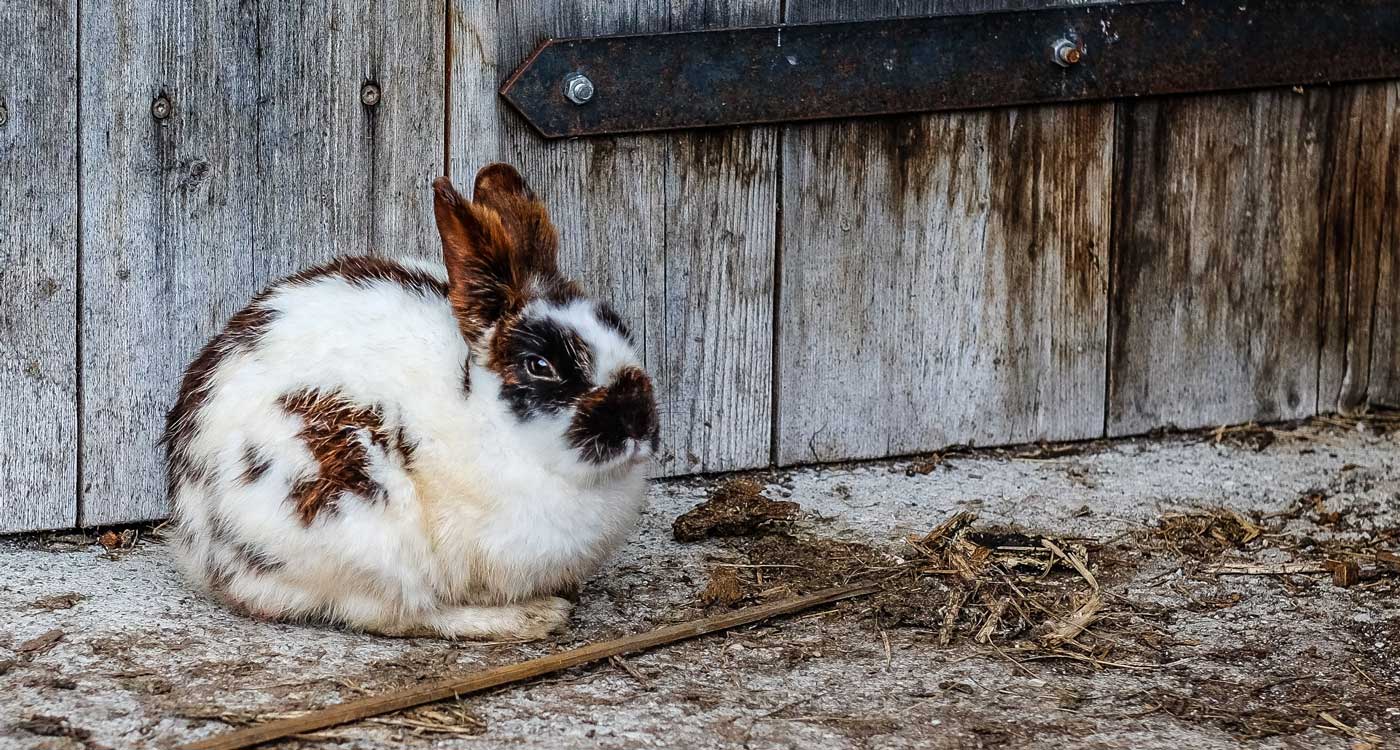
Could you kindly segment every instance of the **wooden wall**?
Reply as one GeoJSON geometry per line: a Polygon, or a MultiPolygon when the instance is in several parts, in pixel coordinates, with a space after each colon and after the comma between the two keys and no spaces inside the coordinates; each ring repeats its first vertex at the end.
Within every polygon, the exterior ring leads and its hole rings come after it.
{"type": "Polygon", "coordinates": [[[1400,83],[989,111],[543,143],[499,103],[495,88],[541,38],[1054,5],[1056,0],[757,0],[688,3],[592,0],[413,0],[385,5],[339,0],[295,6],[202,0],[181,4],[76,0],[0,6],[0,294],[0,532],[157,519],[167,512],[157,440],[178,374],[197,348],[260,286],[292,269],[342,253],[435,255],[428,182],[445,169],[461,182],[490,159],[516,162],[550,203],[563,235],[563,263],[632,319],[646,363],[661,385],[664,453],[658,473],[678,474],[913,453],[957,443],[989,444],[1093,437],[1400,404],[1400,83]]]}

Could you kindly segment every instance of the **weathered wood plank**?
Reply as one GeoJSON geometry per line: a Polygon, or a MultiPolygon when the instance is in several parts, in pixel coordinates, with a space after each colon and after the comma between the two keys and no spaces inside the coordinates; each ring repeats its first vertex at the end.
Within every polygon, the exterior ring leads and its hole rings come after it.
{"type": "Polygon", "coordinates": [[[85,246],[84,279],[84,491],[81,522],[88,525],[159,518],[168,511],[157,439],[180,372],[196,351],[255,290],[273,277],[337,254],[370,252],[425,254],[436,242],[427,200],[429,181],[441,166],[443,144],[442,1],[428,0],[375,9],[345,0],[313,7],[206,0],[172,9],[141,3],[112,6],[84,2],[84,151],[90,172],[84,205],[85,246]],[[164,121],[151,118],[151,99],[163,93],[172,101],[173,114],[164,121]],[[375,108],[361,103],[364,82],[377,82],[383,95],[375,108]]]}
{"type": "Polygon", "coordinates": [[[1376,221],[1374,246],[1377,259],[1375,310],[1371,333],[1371,363],[1368,382],[1368,403],[1400,409],[1400,83],[1391,83],[1369,90],[1376,116],[1374,136],[1367,141],[1377,144],[1360,158],[1372,159],[1377,167],[1370,174],[1371,180],[1363,184],[1365,195],[1379,207],[1371,216],[1376,221]]]}
{"type": "Polygon", "coordinates": [[[1135,433],[1166,425],[1187,428],[1217,424],[1302,417],[1316,410],[1320,337],[1321,254],[1319,246],[1322,132],[1326,125],[1329,100],[1326,92],[1271,91],[1233,96],[1146,101],[1125,105],[1122,192],[1115,196],[1118,227],[1114,257],[1108,433],[1115,435],[1135,433]]]}
{"type": "Polygon", "coordinates": [[[440,246],[431,217],[431,180],[440,173],[443,158],[445,21],[444,0],[414,0],[381,7],[349,0],[325,3],[259,4],[257,154],[261,183],[275,187],[267,199],[257,201],[254,240],[255,277],[260,284],[333,257],[356,254],[440,256],[440,246]],[[379,97],[366,99],[365,86],[373,86],[379,97]]]}
{"type": "Polygon", "coordinates": [[[719,7],[699,3],[677,10],[664,3],[527,2],[501,2],[498,16],[489,2],[456,3],[452,23],[451,173],[466,182],[480,165],[495,158],[515,161],[548,203],[561,233],[561,264],[614,304],[632,324],[639,347],[658,384],[662,413],[662,473],[674,474],[760,466],[768,463],[771,387],[772,262],[776,180],[774,132],[770,129],[545,143],[503,106],[494,93],[500,81],[546,36],[656,31],[776,21],[777,0],[751,0],[719,7]]]}
{"type": "MultiPolygon", "coordinates": [[[[1103,428],[1107,250],[1109,245],[1113,115],[1111,104],[1036,109],[1014,109],[788,127],[784,134],[783,226],[780,285],[777,460],[784,464],[912,453],[955,443],[988,444],[1097,436],[1103,428]]],[[[792,2],[786,20],[796,22],[1016,7],[1035,3],[966,2],[792,2]]]]}
{"type": "Polygon", "coordinates": [[[1318,411],[1356,412],[1374,401],[1396,403],[1400,398],[1389,384],[1394,376],[1397,342],[1393,339],[1397,291],[1391,286],[1381,289],[1382,268],[1393,268],[1395,252],[1400,252],[1400,176],[1400,83],[1379,83],[1333,89],[1329,129],[1322,158],[1324,181],[1320,239],[1324,261],[1323,335],[1319,377],[1318,411]],[[1372,392],[1373,367],[1377,378],[1372,392]]]}
{"type": "Polygon", "coordinates": [[[777,134],[773,127],[749,130],[673,136],[665,183],[666,219],[664,286],[663,348],[656,371],[661,382],[672,384],[664,401],[662,423],[672,446],[670,462],[663,467],[676,474],[762,466],[769,464],[771,437],[774,267],[776,242],[777,134]]]}
{"type": "Polygon", "coordinates": [[[111,4],[84,0],[81,61],[84,110],[81,136],[84,152],[82,361],[83,385],[83,487],[81,524],[94,525],[159,518],[169,512],[162,477],[161,427],[181,370],[197,350],[253,292],[250,218],[256,197],[272,193],[258,180],[256,150],[256,20],[232,2],[204,2],[167,8],[148,3],[111,4]],[[153,100],[164,97],[171,111],[164,120],[152,116],[153,100]]]}
{"type": "Polygon", "coordinates": [[[0,171],[0,226],[4,227],[0,256],[0,435],[0,533],[74,525],[77,511],[77,427],[76,344],[79,175],[77,157],[77,15],[74,1],[40,3],[7,2],[0,6],[0,171]]]}

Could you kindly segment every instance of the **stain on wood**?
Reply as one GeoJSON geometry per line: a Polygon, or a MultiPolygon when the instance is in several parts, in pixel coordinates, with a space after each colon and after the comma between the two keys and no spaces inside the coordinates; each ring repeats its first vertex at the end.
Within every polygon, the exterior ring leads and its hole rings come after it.
{"type": "Polygon", "coordinates": [[[77,11],[73,2],[7,2],[0,6],[0,111],[0,226],[4,226],[0,261],[0,434],[0,533],[71,526],[76,522],[77,446],[76,326],[78,305],[78,198],[82,185],[77,162],[77,11]]]}
{"type": "MultiPolygon", "coordinates": [[[[784,178],[778,349],[778,419],[775,459],[782,464],[911,453],[961,442],[983,444],[1094,437],[1102,431],[1113,107],[1097,104],[1039,109],[1013,109],[787,127],[784,133],[784,178]]],[[[813,22],[889,13],[884,3],[790,3],[788,22],[813,22]]],[[[1003,8],[1009,3],[902,3],[898,12],[910,14],[1003,8]]]]}
{"type": "Polygon", "coordinates": [[[777,0],[656,8],[600,2],[508,2],[497,4],[475,1],[454,4],[451,32],[451,173],[467,176],[485,162],[502,158],[516,163],[549,205],[561,238],[561,268],[610,299],[631,328],[646,365],[655,378],[661,411],[661,474],[675,474],[767,465],[771,414],[771,357],[772,270],[776,208],[776,134],[771,128],[542,143],[524,122],[501,106],[495,92],[502,78],[546,36],[640,32],[775,22],[779,13],[777,0]]]}
{"type": "Polygon", "coordinates": [[[1116,204],[1108,434],[1136,434],[1161,426],[1192,428],[1206,425],[1298,418],[1314,413],[1317,403],[1322,258],[1319,245],[1324,142],[1330,101],[1325,90],[1298,94],[1277,90],[1250,94],[1144,101],[1123,105],[1120,190],[1116,204]]]}
{"type": "Polygon", "coordinates": [[[1400,123],[1400,83],[1391,82],[1332,89],[1329,129],[1323,156],[1322,225],[1319,240],[1323,252],[1322,354],[1320,358],[1318,411],[1362,411],[1369,404],[1400,404],[1400,340],[1396,339],[1396,321],[1400,319],[1400,288],[1395,287],[1396,260],[1400,245],[1400,123]]]}
{"type": "Polygon", "coordinates": [[[1373,245],[1377,258],[1375,303],[1371,334],[1371,363],[1367,393],[1370,404],[1400,408],[1400,83],[1391,83],[1371,90],[1369,95],[1384,100],[1375,105],[1380,112],[1375,121],[1374,151],[1362,151],[1355,157],[1385,167],[1372,169],[1370,181],[1363,186],[1379,209],[1371,208],[1376,240],[1373,245]]]}
{"type": "Polygon", "coordinates": [[[171,9],[148,3],[125,4],[116,9],[86,0],[82,48],[84,195],[83,256],[83,524],[106,524],[159,518],[168,514],[157,441],[182,368],[194,354],[258,288],[277,276],[341,254],[423,255],[439,252],[431,217],[429,184],[442,159],[443,0],[423,0],[394,6],[398,21],[352,3],[288,6],[205,0],[171,9]],[[365,82],[374,81],[381,95],[372,107],[360,98],[365,82]],[[161,120],[152,116],[152,100],[168,99],[171,113],[161,120]]]}

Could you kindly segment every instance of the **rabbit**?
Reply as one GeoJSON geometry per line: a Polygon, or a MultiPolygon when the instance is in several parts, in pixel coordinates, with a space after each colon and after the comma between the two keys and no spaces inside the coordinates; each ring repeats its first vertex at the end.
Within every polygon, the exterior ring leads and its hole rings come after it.
{"type": "Polygon", "coordinates": [[[573,605],[567,598],[634,529],[645,502],[647,466],[659,447],[659,419],[653,389],[620,316],[605,303],[593,300],[557,269],[557,235],[544,206],[512,166],[492,163],[477,174],[470,203],[443,177],[434,181],[434,213],[443,249],[443,263],[348,256],[278,281],[252,299],[198,355],[185,373],[165,428],[168,488],[174,505],[176,555],[187,575],[235,610],[261,619],[326,623],[381,635],[512,641],[542,638],[565,627],[573,605]]]}

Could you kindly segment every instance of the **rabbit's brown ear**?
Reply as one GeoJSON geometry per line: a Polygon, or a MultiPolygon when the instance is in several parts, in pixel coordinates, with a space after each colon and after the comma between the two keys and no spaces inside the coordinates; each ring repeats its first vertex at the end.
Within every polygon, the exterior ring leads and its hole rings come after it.
{"type": "Polygon", "coordinates": [[[534,194],[514,167],[503,163],[493,163],[481,169],[475,178],[473,199],[476,204],[487,206],[498,214],[507,232],[514,240],[519,264],[532,273],[544,277],[557,276],[557,234],[544,205],[534,194]]]}
{"type": "Polygon", "coordinates": [[[448,297],[464,338],[471,342],[504,315],[524,305],[525,274],[517,260],[513,239],[499,214],[490,207],[466,202],[447,177],[439,177],[434,182],[434,212],[443,247],[443,258],[449,281],[448,297]]]}

